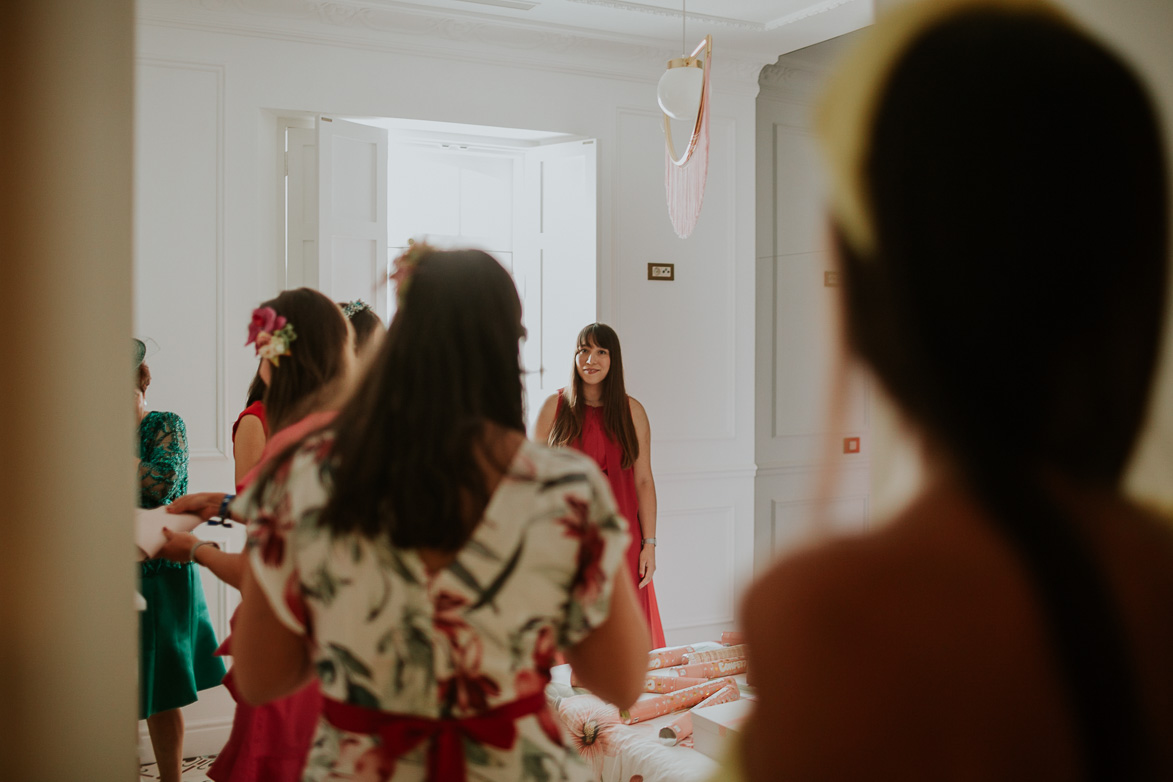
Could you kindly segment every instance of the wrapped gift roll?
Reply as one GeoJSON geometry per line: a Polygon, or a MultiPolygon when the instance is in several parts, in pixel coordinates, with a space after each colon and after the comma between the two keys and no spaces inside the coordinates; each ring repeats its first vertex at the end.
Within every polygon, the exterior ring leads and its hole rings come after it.
{"type": "Polygon", "coordinates": [[[740,691],[738,687],[734,685],[727,685],[720,690],[699,703],[694,708],[700,708],[738,700],[740,699],[740,691]]]}
{"type": "Polygon", "coordinates": [[[728,660],[721,660],[673,667],[665,670],[671,675],[685,677],[700,677],[709,679],[734,675],[745,673],[747,669],[747,660],[743,658],[728,660]]]}
{"type": "Polygon", "coordinates": [[[721,640],[721,644],[727,646],[744,644],[744,635],[742,632],[730,631],[722,632],[721,640]]]}
{"type": "Polygon", "coordinates": [[[729,684],[736,688],[736,683],[730,678],[714,680],[670,693],[639,700],[629,709],[620,712],[621,721],[626,724],[632,724],[692,707],[729,684]]]}
{"type": "Polygon", "coordinates": [[[645,692],[652,693],[665,693],[672,692],[696,685],[705,683],[708,679],[699,677],[686,677],[666,675],[649,675],[645,681],[645,692]]]}
{"type": "Polygon", "coordinates": [[[649,652],[648,670],[652,670],[681,665],[684,660],[684,655],[690,653],[720,649],[720,644],[713,642],[702,642],[696,644],[662,648],[653,650],[649,652]]]}
{"type": "Polygon", "coordinates": [[[705,651],[697,651],[684,654],[683,664],[685,665],[722,660],[744,658],[748,657],[748,648],[744,643],[715,650],[705,651]]]}
{"type": "MultiPolygon", "coordinates": [[[[692,735],[693,730],[691,714],[691,709],[660,729],[658,737],[673,746],[692,735]]],[[[739,688],[731,684],[723,687],[717,692],[697,704],[693,709],[734,701],[740,698],[739,688]]]]}
{"type": "Polygon", "coordinates": [[[691,712],[685,712],[672,722],[660,729],[658,736],[660,739],[673,746],[692,735],[693,729],[691,716],[691,712]]]}

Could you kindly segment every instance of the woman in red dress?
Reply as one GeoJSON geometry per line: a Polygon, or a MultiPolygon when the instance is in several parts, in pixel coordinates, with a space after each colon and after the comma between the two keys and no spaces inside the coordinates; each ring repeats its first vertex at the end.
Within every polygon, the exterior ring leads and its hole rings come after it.
{"type": "Polygon", "coordinates": [[[607,477],[621,515],[629,521],[632,534],[627,559],[634,582],[638,584],[637,595],[651,634],[653,647],[664,647],[665,640],[653,583],[656,566],[656,494],[650,459],[650,425],[644,407],[625,391],[620,343],[616,332],[606,324],[594,323],[583,328],[576,340],[575,365],[570,385],[545,400],[534,431],[534,440],[556,446],[570,446],[592,457],[607,477]]]}
{"type": "Polygon", "coordinates": [[[232,428],[232,439],[234,463],[234,482],[239,490],[243,477],[259,462],[269,435],[269,429],[263,400],[267,385],[265,379],[267,373],[260,366],[249,388],[246,406],[239,415],[232,428]]]}

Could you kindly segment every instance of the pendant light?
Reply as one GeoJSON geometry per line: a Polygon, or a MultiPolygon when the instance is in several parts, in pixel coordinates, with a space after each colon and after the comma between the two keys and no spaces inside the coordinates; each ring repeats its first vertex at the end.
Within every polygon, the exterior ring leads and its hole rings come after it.
{"type": "MultiPolygon", "coordinates": [[[[657,99],[662,112],[666,146],[666,164],[665,185],[669,215],[675,231],[680,238],[687,238],[695,227],[702,206],[707,175],[709,152],[709,92],[712,46],[711,36],[707,36],[690,54],[668,61],[667,69],[658,82],[657,99]],[[677,157],[670,124],[673,119],[692,123],[693,131],[683,154],[677,157]]],[[[682,50],[686,44],[686,4],[682,1],[682,50]]]]}

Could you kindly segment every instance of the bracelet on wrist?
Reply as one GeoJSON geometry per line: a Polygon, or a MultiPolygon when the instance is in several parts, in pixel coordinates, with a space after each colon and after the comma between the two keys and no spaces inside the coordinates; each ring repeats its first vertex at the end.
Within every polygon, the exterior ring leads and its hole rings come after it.
{"type": "Polygon", "coordinates": [[[220,550],[219,544],[213,541],[201,540],[194,544],[191,549],[189,555],[189,562],[196,562],[195,557],[199,548],[203,546],[211,546],[219,550],[220,550]]]}
{"type": "Polygon", "coordinates": [[[642,538],[642,545],[646,545],[650,544],[653,546],[657,546],[657,541],[655,537],[651,537],[647,538],[642,538]]]}

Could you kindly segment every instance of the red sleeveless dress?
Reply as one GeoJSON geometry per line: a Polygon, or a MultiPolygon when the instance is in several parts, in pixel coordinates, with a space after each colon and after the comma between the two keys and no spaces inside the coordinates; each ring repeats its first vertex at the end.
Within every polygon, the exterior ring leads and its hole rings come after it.
{"type": "MultiPolygon", "coordinates": [[[[570,445],[593,459],[607,478],[620,514],[629,522],[631,539],[627,553],[627,561],[633,582],[636,586],[637,599],[650,630],[653,648],[665,647],[666,643],[653,582],[640,590],[639,559],[642,546],[638,510],[638,500],[633,467],[622,468],[622,449],[619,443],[606,433],[601,407],[592,407],[588,405],[585,409],[582,437],[570,445]]],[[[557,404],[560,411],[563,402],[560,391],[557,404]]]]}

